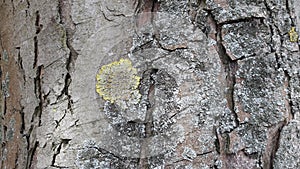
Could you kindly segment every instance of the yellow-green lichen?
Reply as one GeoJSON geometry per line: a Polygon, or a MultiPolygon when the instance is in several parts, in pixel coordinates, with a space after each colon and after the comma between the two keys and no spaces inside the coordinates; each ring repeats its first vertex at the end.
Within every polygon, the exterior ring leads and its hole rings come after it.
{"type": "Polygon", "coordinates": [[[289,36],[291,42],[297,42],[298,40],[298,35],[296,31],[295,32],[295,27],[291,27],[290,31],[288,32],[289,36]]]}
{"type": "Polygon", "coordinates": [[[96,91],[104,100],[109,101],[118,105],[124,108],[124,102],[131,104],[139,103],[138,102],[141,96],[138,90],[138,87],[140,82],[140,78],[137,74],[137,70],[132,65],[131,61],[128,59],[120,59],[119,61],[115,61],[109,64],[103,65],[96,76],[97,83],[96,84],[96,91]]]}

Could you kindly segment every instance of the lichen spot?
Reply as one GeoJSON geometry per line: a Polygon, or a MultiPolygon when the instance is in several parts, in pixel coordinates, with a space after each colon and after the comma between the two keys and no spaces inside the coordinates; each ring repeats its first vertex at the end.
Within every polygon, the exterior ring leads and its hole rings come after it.
{"type": "Polygon", "coordinates": [[[289,34],[290,41],[293,42],[297,42],[298,40],[298,35],[296,31],[295,32],[295,27],[291,27],[291,28],[288,34],[289,34]]]}
{"type": "Polygon", "coordinates": [[[131,104],[138,103],[141,96],[139,92],[138,87],[140,82],[140,78],[137,74],[137,70],[132,65],[131,61],[128,59],[121,59],[106,65],[103,65],[96,76],[96,91],[104,100],[109,101],[123,107],[124,102],[131,104]]]}

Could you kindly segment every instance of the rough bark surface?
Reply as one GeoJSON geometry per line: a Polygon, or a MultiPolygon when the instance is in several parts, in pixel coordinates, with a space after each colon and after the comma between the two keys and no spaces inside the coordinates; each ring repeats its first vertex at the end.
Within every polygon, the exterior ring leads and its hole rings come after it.
{"type": "Polygon", "coordinates": [[[0,0],[0,67],[1,89],[0,93],[1,133],[1,168],[48,168],[114,169],[121,168],[185,169],[200,168],[229,169],[236,168],[267,169],[300,168],[300,68],[299,45],[297,33],[300,28],[300,0],[175,0],[85,0],[0,0]],[[100,95],[96,89],[97,82],[105,84],[100,95]],[[107,99],[107,95],[118,96],[116,100],[107,99]],[[126,60],[127,66],[115,66],[126,60]],[[104,68],[107,76],[98,76],[104,68]],[[120,87],[110,87],[113,83],[120,87]],[[135,84],[139,87],[129,87],[135,84]]]}

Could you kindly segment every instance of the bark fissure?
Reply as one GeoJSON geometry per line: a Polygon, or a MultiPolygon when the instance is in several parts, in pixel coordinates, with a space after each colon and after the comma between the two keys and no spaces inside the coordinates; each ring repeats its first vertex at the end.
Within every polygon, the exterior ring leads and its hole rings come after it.
{"type": "Polygon", "coordinates": [[[52,157],[52,159],[51,166],[57,168],[70,168],[66,166],[60,166],[55,164],[56,162],[56,158],[60,153],[63,145],[65,145],[70,144],[68,143],[72,140],[70,139],[62,139],[58,145],[55,149],[55,151],[52,157]]]}
{"type": "MultiPolygon", "coordinates": [[[[216,48],[217,48],[218,55],[222,64],[224,71],[226,74],[226,88],[225,94],[227,102],[228,107],[233,115],[234,115],[235,120],[235,124],[236,124],[230,132],[239,126],[239,122],[237,114],[235,110],[234,91],[234,87],[236,83],[236,73],[238,66],[237,60],[232,60],[228,54],[227,53],[225,47],[224,47],[221,33],[222,31],[222,26],[225,24],[219,24],[212,18],[214,18],[211,12],[208,12],[209,15],[214,23],[216,27],[216,34],[215,36],[217,40],[216,48]]],[[[237,21],[233,23],[249,21],[247,20],[235,20],[237,21]]],[[[240,58],[240,60],[242,59],[244,58],[240,58]]]]}
{"type": "Polygon", "coordinates": [[[36,36],[34,36],[34,59],[33,68],[36,68],[37,67],[38,59],[39,56],[37,55],[39,54],[38,47],[38,39],[37,35],[39,34],[41,29],[40,26],[40,16],[39,11],[36,11],[36,18],[35,22],[36,32],[36,36]]]}
{"type": "Polygon", "coordinates": [[[23,65],[23,60],[20,53],[21,48],[20,47],[16,47],[16,48],[18,51],[18,58],[17,62],[19,69],[19,70],[22,75],[23,85],[25,86],[26,79],[24,66],[23,65]]]}
{"type": "MultiPolygon", "coordinates": [[[[140,153],[138,161],[138,168],[142,169],[147,168],[149,167],[148,160],[149,160],[147,156],[151,150],[148,149],[149,141],[149,137],[150,138],[154,135],[153,131],[154,127],[153,114],[152,114],[155,107],[155,100],[154,96],[155,92],[155,78],[156,74],[158,71],[158,69],[151,69],[145,72],[144,71],[144,76],[142,80],[140,81],[146,81],[147,87],[148,87],[147,91],[143,91],[144,94],[147,95],[147,99],[145,101],[147,105],[147,109],[145,118],[143,122],[145,125],[145,138],[141,140],[141,144],[140,153]]],[[[135,13],[137,16],[137,28],[139,25],[139,19],[141,19],[139,13],[144,12],[145,12],[152,25],[154,28],[155,32],[153,36],[153,40],[152,40],[141,45],[139,49],[145,47],[146,47],[152,43],[153,43],[155,39],[158,43],[158,47],[165,50],[169,51],[173,51],[177,49],[172,50],[162,47],[162,46],[159,41],[159,37],[156,32],[157,32],[154,23],[153,25],[153,20],[155,13],[156,12],[158,8],[158,4],[157,0],[148,0],[146,1],[142,0],[138,0],[136,1],[135,2],[135,13]]]]}
{"type": "MultiPolygon", "coordinates": [[[[286,101],[287,114],[292,118],[286,117],[284,121],[278,124],[272,129],[270,129],[270,135],[274,137],[270,138],[269,145],[267,145],[264,155],[261,159],[261,161],[263,168],[268,168],[272,169],[273,167],[274,159],[277,151],[280,145],[280,137],[282,128],[292,119],[294,119],[293,106],[292,99],[290,91],[290,82],[291,76],[290,76],[288,71],[284,68],[283,58],[282,57],[283,51],[281,50],[280,49],[284,48],[283,45],[285,33],[280,31],[279,26],[275,21],[275,19],[273,16],[274,13],[272,9],[271,10],[271,5],[265,0],[264,1],[264,3],[268,12],[269,17],[271,21],[269,25],[271,32],[271,42],[274,43],[279,40],[277,40],[273,38],[276,34],[279,35],[280,39],[279,49],[275,48],[271,45],[271,51],[275,53],[275,55],[277,66],[276,65],[278,72],[281,68],[283,71],[285,79],[284,89],[286,92],[285,103],[286,101]],[[275,27],[275,29],[272,28],[275,27]]],[[[291,22],[291,26],[295,26],[294,19],[291,14],[291,9],[290,9],[288,0],[286,0],[285,3],[286,11],[288,14],[290,18],[291,22]]]]}
{"type": "Polygon", "coordinates": [[[209,152],[204,152],[200,154],[197,154],[197,156],[202,156],[215,152],[213,151],[207,151],[209,152]]]}
{"type": "MultiPolygon", "coordinates": [[[[287,92],[286,94],[287,96],[286,102],[289,104],[286,104],[288,113],[291,117],[291,119],[285,119],[287,120],[286,123],[287,124],[289,120],[294,119],[294,115],[292,99],[290,91],[290,81],[291,77],[288,71],[284,68],[282,54],[283,51],[274,49],[275,48],[271,45],[270,44],[271,50],[271,51],[275,52],[275,56],[277,64],[277,70],[283,69],[282,70],[284,71],[285,81],[285,88],[287,92]]],[[[266,7],[268,11],[269,17],[270,19],[271,17],[271,23],[269,23],[269,25],[271,33],[271,42],[276,42],[276,38],[274,41],[273,36],[277,34],[278,34],[280,38],[280,46],[279,44],[280,49],[284,48],[283,45],[284,37],[284,33],[280,31],[279,27],[278,26],[274,21],[273,12],[270,6],[267,1],[264,1],[266,7]],[[272,28],[275,27],[275,29],[272,28]]],[[[285,6],[288,14],[289,14],[292,26],[294,26],[295,25],[294,20],[291,13],[292,12],[289,6],[289,4],[288,0],[286,0],[285,3],[286,3],[285,6]]]]}
{"type": "Polygon", "coordinates": [[[28,153],[27,155],[26,166],[28,169],[31,168],[34,158],[35,153],[39,144],[39,142],[35,140],[33,146],[31,142],[31,137],[32,139],[36,139],[35,130],[38,126],[41,126],[41,118],[43,110],[43,106],[42,87],[42,79],[43,65],[36,67],[36,76],[34,79],[34,89],[35,95],[38,101],[38,105],[36,106],[31,118],[31,124],[29,130],[26,134],[23,134],[24,137],[25,135],[27,142],[27,149],[28,153]]]}
{"type": "Polygon", "coordinates": [[[146,114],[145,119],[143,122],[145,125],[145,138],[141,140],[140,158],[139,161],[139,168],[144,168],[148,165],[147,162],[148,161],[147,154],[148,154],[150,150],[148,149],[149,141],[149,140],[147,139],[152,137],[154,133],[153,132],[154,127],[153,120],[153,111],[155,107],[155,100],[154,96],[155,90],[155,81],[153,76],[155,76],[158,70],[156,69],[152,69],[144,73],[146,77],[145,76],[142,80],[146,79],[149,86],[147,93],[147,101],[146,99],[147,106],[147,110],[146,114]]]}
{"type": "Polygon", "coordinates": [[[36,116],[38,119],[38,126],[41,126],[41,118],[43,110],[43,104],[42,87],[42,78],[44,69],[43,65],[37,67],[37,74],[35,78],[34,77],[35,87],[35,91],[36,97],[37,97],[39,101],[39,105],[35,108],[34,117],[33,115],[33,120],[34,122],[36,116]]]}
{"type": "Polygon", "coordinates": [[[58,120],[55,120],[56,124],[55,128],[58,128],[60,126],[60,122],[65,118],[67,112],[65,111],[64,115],[58,120]]]}
{"type": "Polygon", "coordinates": [[[274,169],[273,164],[275,156],[276,153],[279,147],[280,143],[280,135],[281,131],[285,124],[286,123],[282,122],[278,124],[277,124],[273,127],[269,129],[269,133],[270,139],[269,137],[267,143],[266,148],[262,157],[261,156],[262,161],[262,165],[261,167],[265,169],[274,169]]]}
{"type": "Polygon", "coordinates": [[[19,111],[21,119],[21,125],[20,134],[23,135],[24,135],[25,129],[25,115],[24,108],[25,107],[21,106],[21,110],[19,111]]]}
{"type": "Polygon", "coordinates": [[[39,142],[37,141],[35,141],[34,146],[28,150],[27,160],[26,169],[31,169],[34,161],[34,157],[36,154],[35,155],[38,146],[39,144],[39,142]]]}
{"type": "Polygon", "coordinates": [[[76,30],[76,27],[72,19],[71,14],[71,5],[69,1],[67,0],[59,0],[58,11],[60,18],[60,23],[64,26],[66,33],[66,41],[67,47],[69,50],[69,55],[66,62],[66,68],[68,72],[65,78],[65,85],[63,91],[66,96],[67,96],[68,100],[68,109],[72,114],[73,110],[72,108],[73,102],[73,101],[70,94],[69,93],[69,87],[72,80],[71,74],[72,74],[75,69],[75,64],[78,57],[78,52],[73,48],[72,44],[73,36],[76,30]]]}
{"type": "Polygon", "coordinates": [[[36,35],[34,38],[34,59],[33,68],[36,68],[38,60],[38,40],[36,35]]]}

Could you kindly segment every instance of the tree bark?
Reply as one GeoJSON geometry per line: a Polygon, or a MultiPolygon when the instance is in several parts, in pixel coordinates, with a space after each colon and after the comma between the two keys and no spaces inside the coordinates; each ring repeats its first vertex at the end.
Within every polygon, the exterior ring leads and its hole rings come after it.
{"type": "Polygon", "coordinates": [[[235,0],[128,0],[124,1],[110,0],[87,1],[77,0],[19,0],[0,0],[0,67],[1,89],[0,93],[1,133],[1,168],[48,168],[117,169],[128,168],[137,169],[207,168],[227,169],[238,168],[265,169],[300,168],[300,125],[299,121],[300,103],[300,66],[298,34],[300,27],[300,0],[266,0],[241,1],[235,0]]]}

